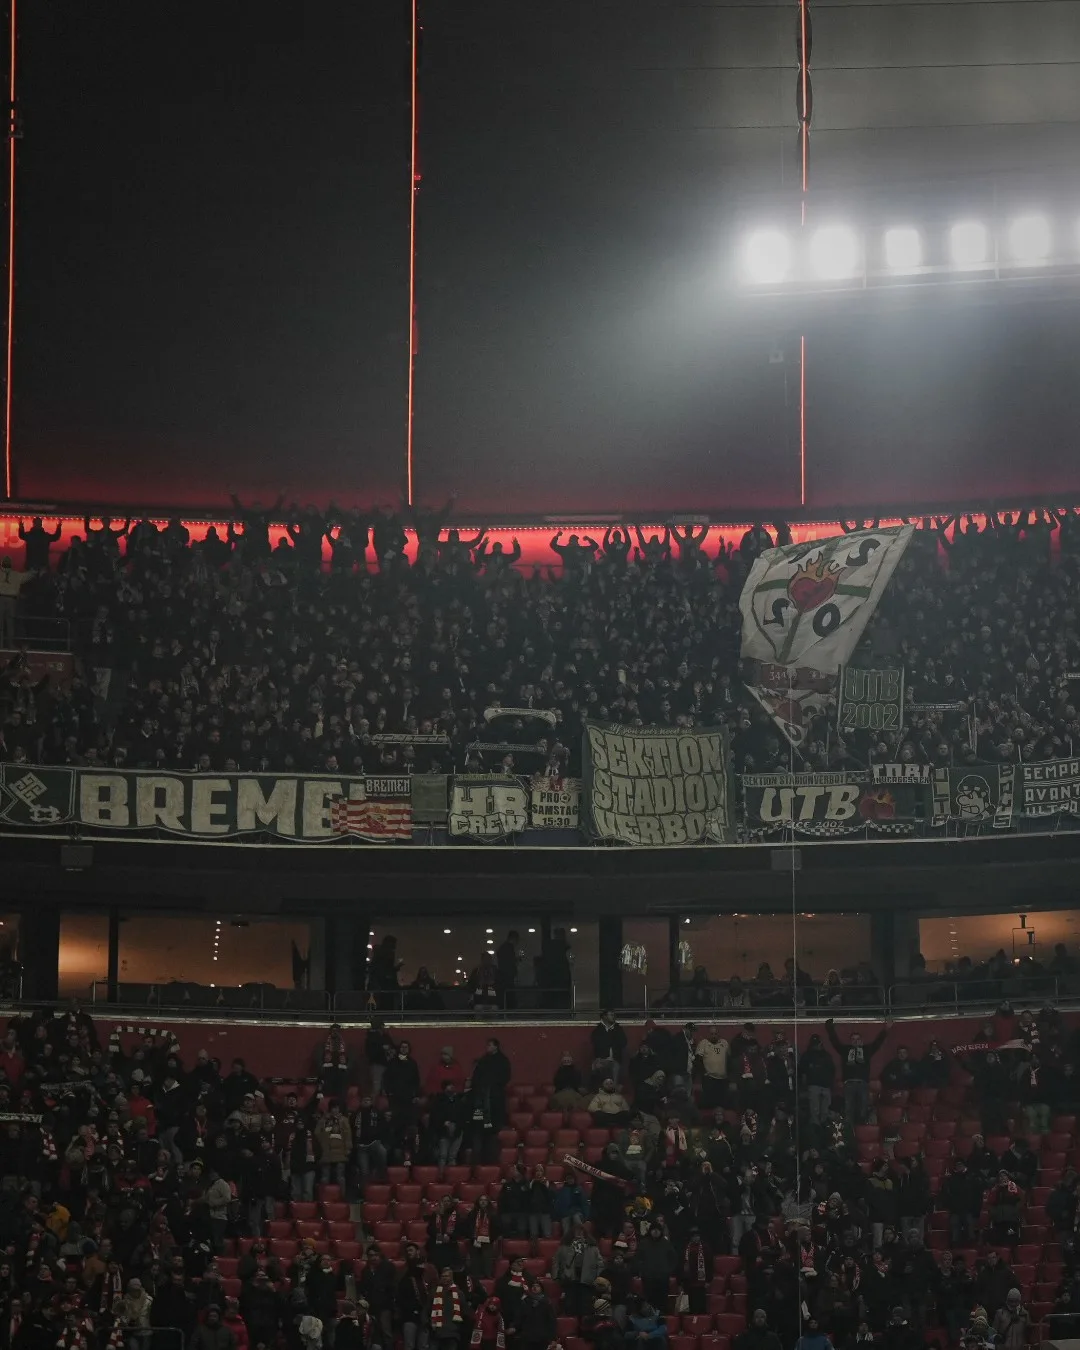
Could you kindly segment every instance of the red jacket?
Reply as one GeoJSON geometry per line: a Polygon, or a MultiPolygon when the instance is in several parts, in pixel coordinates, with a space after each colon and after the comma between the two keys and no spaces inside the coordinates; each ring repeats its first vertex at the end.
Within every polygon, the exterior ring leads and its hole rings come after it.
{"type": "Polygon", "coordinates": [[[222,1317],[222,1325],[228,1327],[233,1333],[236,1344],[236,1350],[249,1350],[249,1335],[245,1320],[238,1314],[230,1317],[226,1315],[222,1317]]]}
{"type": "Polygon", "coordinates": [[[453,1083],[458,1094],[463,1094],[466,1075],[464,1067],[454,1058],[449,1065],[442,1064],[441,1059],[429,1069],[424,1082],[424,1092],[429,1098],[442,1092],[444,1082],[449,1081],[453,1083]]]}

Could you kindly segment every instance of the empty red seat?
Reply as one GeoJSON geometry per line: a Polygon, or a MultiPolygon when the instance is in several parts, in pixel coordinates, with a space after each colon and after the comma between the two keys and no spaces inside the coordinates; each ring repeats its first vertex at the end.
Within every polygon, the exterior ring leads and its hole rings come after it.
{"type": "Polygon", "coordinates": [[[549,1099],[551,1094],[546,1094],[541,1091],[524,1099],[523,1109],[527,1109],[533,1113],[534,1118],[543,1113],[547,1112],[549,1099]]]}
{"type": "Polygon", "coordinates": [[[931,1138],[938,1140],[948,1140],[954,1137],[958,1131],[958,1121],[934,1120],[930,1122],[929,1131],[931,1138]]]}
{"type": "Polygon", "coordinates": [[[475,1168],[473,1173],[475,1181],[488,1185],[492,1183],[500,1180],[500,1170],[497,1166],[487,1165],[482,1165],[475,1168]]]}
{"type": "Polygon", "coordinates": [[[536,1094],[536,1089],[534,1085],[530,1083],[511,1083],[508,1088],[508,1095],[520,1098],[531,1096],[536,1094]]]}
{"type": "Polygon", "coordinates": [[[402,1224],[397,1220],[386,1220],[374,1226],[373,1233],[374,1239],[378,1244],[400,1242],[402,1234],[402,1224]]]}
{"type": "Polygon", "coordinates": [[[877,1109],[878,1124],[883,1127],[891,1127],[898,1126],[903,1120],[903,1109],[899,1106],[888,1106],[880,1105],[877,1109]]]}
{"type": "Polygon", "coordinates": [[[325,1237],[324,1225],[322,1220],[313,1220],[309,1221],[297,1221],[294,1225],[295,1234],[301,1240],[309,1238],[317,1241],[325,1237]]]}
{"type": "Polygon", "coordinates": [[[522,1162],[526,1169],[530,1171],[537,1166],[543,1166],[546,1162],[548,1155],[548,1150],[546,1146],[544,1147],[528,1147],[523,1150],[522,1162]]]}
{"type": "Polygon", "coordinates": [[[348,1242],[356,1239],[356,1228],[351,1222],[331,1222],[327,1224],[327,1233],[331,1242],[348,1242]]]}
{"type": "Polygon", "coordinates": [[[326,1183],[317,1185],[316,1192],[317,1199],[321,1202],[339,1202],[343,1199],[341,1187],[337,1184],[326,1183]]]}
{"type": "Polygon", "coordinates": [[[687,1335],[669,1335],[668,1340],[668,1344],[671,1350],[698,1350],[698,1342],[696,1337],[687,1335]]]}
{"type": "MultiPolygon", "coordinates": [[[[389,1203],[392,1187],[387,1184],[368,1184],[364,1189],[364,1200],[379,1203],[389,1203]]],[[[407,1172],[404,1181],[408,1180],[407,1172]]]]}
{"type": "Polygon", "coordinates": [[[925,1106],[931,1106],[936,1103],[938,1095],[938,1089],[935,1087],[924,1087],[914,1088],[911,1093],[911,1100],[916,1103],[925,1106]]]}
{"type": "Polygon", "coordinates": [[[428,1234],[428,1226],[425,1220],[416,1219],[409,1222],[406,1226],[406,1237],[407,1241],[420,1245],[426,1244],[428,1234]]]}
{"type": "Polygon", "coordinates": [[[283,1239],[291,1237],[293,1232],[293,1225],[291,1220],[273,1220],[268,1223],[267,1228],[267,1235],[272,1239],[283,1239]]]}
{"type": "Polygon", "coordinates": [[[1016,1249],[1014,1269],[1019,1276],[1020,1267],[1034,1267],[1040,1262],[1042,1255],[1041,1245],[1021,1243],[1016,1249]]]}
{"type": "Polygon", "coordinates": [[[880,1125],[874,1124],[859,1124],[854,1126],[854,1136],[857,1141],[864,1142],[875,1142],[879,1140],[881,1135],[880,1125]]]}
{"type": "Polygon", "coordinates": [[[714,1259],[714,1270],[717,1276],[731,1276],[742,1269],[742,1260],[739,1256],[718,1255],[714,1259]]]}
{"type": "Polygon", "coordinates": [[[387,1217],[389,1207],[387,1203],[373,1204],[365,1200],[362,1205],[361,1210],[363,1220],[369,1227],[387,1217]]]}
{"type": "Polygon", "coordinates": [[[428,1183],[424,1189],[424,1197],[426,1200],[436,1204],[444,1198],[453,1194],[453,1187],[444,1182],[435,1182],[428,1183]]]}
{"type": "Polygon", "coordinates": [[[283,1264],[288,1264],[295,1258],[299,1245],[295,1239],[272,1239],[269,1244],[270,1252],[283,1264]]]}
{"type": "Polygon", "coordinates": [[[906,1140],[921,1140],[926,1135],[926,1124],[923,1122],[904,1122],[899,1125],[899,1130],[900,1138],[906,1140]]]}
{"type": "Polygon", "coordinates": [[[323,1202],[321,1206],[321,1214],[324,1220],[331,1222],[342,1222],[349,1220],[350,1209],[349,1204],[342,1202],[323,1202]]]}
{"type": "Polygon", "coordinates": [[[524,1143],[527,1148],[536,1148],[541,1147],[546,1148],[550,1142],[550,1137],[548,1131],[542,1129],[534,1128],[525,1131],[524,1138],[524,1143]]]}
{"type": "Polygon", "coordinates": [[[715,1333],[701,1338],[699,1342],[699,1350],[730,1350],[731,1340],[728,1335],[720,1335],[715,1333]]]}
{"type": "Polygon", "coordinates": [[[510,1115],[510,1125],[521,1134],[532,1128],[534,1121],[533,1113],[529,1112],[525,1113],[520,1112],[510,1115]]]}
{"type": "Polygon", "coordinates": [[[317,1206],[315,1202],[299,1202],[293,1201],[290,1205],[290,1210],[293,1220],[310,1221],[315,1220],[318,1216],[317,1206]]]}
{"type": "Polygon", "coordinates": [[[952,1141],[948,1139],[926,1139],[923,1144],[927,1157],[948,1158],[952,1152],[952,1141]]]}
{"type": "Polygon", "coordinates": [[[395,1217],[405,1224],[420,1217],[421,1206],[418,1202],[417,1204],[398,1204],[395,1208],[395,1217]]]}
{"type": "Polygon", "coordinates": [[[565,1112],[543,1110],[537,1113],[537,1121],[538,1125],[552,1133],[562,1128],[565,1123],[565,1112]]]}
{"type": "Polygon", "coordinates": [[[359,1259],[361,1251],[360,1242],[353,1241],[332,1241],[331,1245],[333,1253],[338,1260],[347,1261],[355,1261],[359,1259]]]}
{"type": "Polygon", "coordinates": [[[686,1334],[698,1336],[712,1332],[714,1325],[714,1319],[711,1315],[683,1315],[682,1320],[682,1329],[686,1334]]]}
{"type": "Polygon", "coordinates": [[[585,1131],[585,1140],[587,1146],[605,1148],[610,1140],[610,1130],[594,1127],[585,1131]]]}
{"type": "Polygon", "coordinates": [[[715,1319],[715,1328],[717,1333],[729,1337],[735,1337],[745,1329],[745,1318],[733,1313],[718,1314],[715,1319]]]}

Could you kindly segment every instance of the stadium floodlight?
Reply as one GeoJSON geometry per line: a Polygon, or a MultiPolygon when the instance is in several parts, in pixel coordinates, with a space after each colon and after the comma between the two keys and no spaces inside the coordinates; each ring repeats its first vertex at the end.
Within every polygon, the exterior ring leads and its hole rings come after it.
{"type": "Polygon", "coordinates": [[[839,280],[849,278],[857,273],[859,261],[859,242],[854,230],[842,225],[827,225],[816,230],[810,243],[810,259],[817,277],[828,280],[839,280]]]}
{"type": "Polygon", "coordinates": [[[955,223],[950,230],[950,251],[953,264],[959,268],[972,268],[981,266],[987,262],[989,253],[989,234],[986,226],[982,222],[970,220],[955,223]]]}
{"type": "Polygon", "coordinates": [[[790,240],[784,232],[776,229],[763,229],[751,234],[746,241],[743,253],[743,265],[746,276],[750,281],[759,284],[767,284],[781,282],[786,278],[791,268],[792,252],[790,240]]]}
{"type": "Polygon", "coordinates": [[[1035,264],[1045,262],[1051,251],[1051,232],[1049,220],[1044,216],[1036,214],[1026,214],[1011,221],[1008,230],[1008,247],[1012,259],[1022,264],[1035,264]]]}
{"type": "Polygon", "coordinates": [[[904,226],[892,228],[886,231],[884,237],[884,253],[886,265],[892,272],[915,272],[922,265],[922,240],[918,229],[904,226]]]}

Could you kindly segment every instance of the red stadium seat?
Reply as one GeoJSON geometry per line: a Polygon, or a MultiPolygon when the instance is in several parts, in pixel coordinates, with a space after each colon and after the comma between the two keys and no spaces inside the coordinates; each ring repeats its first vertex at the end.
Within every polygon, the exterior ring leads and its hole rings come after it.
{"type": "Polygon", "coordinates": [[[682,1320],[682,1331],[689,1335],[698,1336],[710,1333],[714,1330],[714,1318],[709,1315],[683,1315],[682,1320]]]}

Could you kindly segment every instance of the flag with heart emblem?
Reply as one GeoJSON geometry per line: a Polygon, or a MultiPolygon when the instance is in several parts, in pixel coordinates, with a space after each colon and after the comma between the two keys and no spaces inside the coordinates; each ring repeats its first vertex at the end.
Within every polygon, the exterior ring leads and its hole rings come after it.
{"type": "Polygon", "coordinates": [[[745,684],[794,746],[804,744],[814,717],[835,707],[837,677],[856,647],[912,537],[913,525],[866,530],[768,550],[755,561],[741,593],[742,633],[742,673],[745,684]]]}

